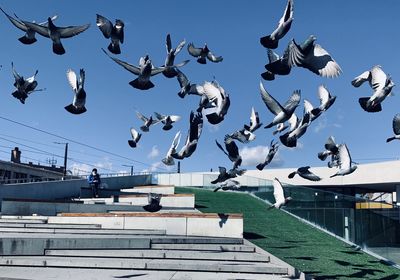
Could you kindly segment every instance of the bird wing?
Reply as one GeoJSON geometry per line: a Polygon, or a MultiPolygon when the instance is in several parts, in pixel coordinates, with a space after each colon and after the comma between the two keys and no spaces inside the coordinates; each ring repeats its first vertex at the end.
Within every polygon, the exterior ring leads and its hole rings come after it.
{"type": "Polygon", "coordinates": [[[146,117],[138,111],[136,111],[136,114],[138,118],[144,122],[147,122],[148,120],[148,118],[146,117]]]}
{"type": "Polygon", "coordinates": [[[215,62],[220,62],[224,59],[223,58],[222,56],[215,56],[212,52],[208,52],[207,57],[210,61],[215,62]]]}
{"type": "Polygon", "coordinates": [[[156,112],[154,112],[155,115],[158,120],[161,121],[165,120],[167,116],[165,115],[160,114],[156,112]]]}
{"type": "MultiPolygon", "coordinates": [[[[46,26],[48,23],[48,21],[44,21],[37,24],[42,25],[46,26]]],[[[55,15],[50,18],[52,21],[53,21],[57,19],[58,17],[58,15],[55,15]]]]}
{"type": "Polygon", "coordinates": [[[302,177],[312,181],[320,181],[321,179],[321,178],[313,173],[309,170],[310,166],[305,166],[307,167],[301,167],[298,169],[298,173],[302,175],[302,177]]]}
{"type": "Polygon", "coordinates": [[[12,65],[12,69],[13,75],[15,80],[17,80],[21,79],[21,77],[17,72],[15,69],[13,62],[10,64],[12,65]]]}
{"type": "Polygon", "coordinates": [[[222,101],[222,96],[221,92],[217,86],[214,83],[210,82],[205,82],[203,86],[204,92],[207,98],[210,103],[216,101],[218,101],[215,103],[221,103],[222,101]]]}
{"type": "Polygon", "coordinates": [[[166,158],[167,158],[172,155],[171,154],[175,152],[177,147],[178,147],[179,143],[180,143],[181,133],[182,132],[178,131],[175,136],[169,149],[167,153],[166,158]]]}
{"type": "Polygon", "coordinates": [[[259,117],[258,112],[255,111],[253,106],[252,109],[250,119],[250,128],[249,126],[250,132],[251,132],[255,131],[257,128],[261,126],[259,117]]]}
{"type": "Polygon", "coordinates": [[[286,22],[291,18],[293,18],[293,0],[288,0],[288,1],[283,14],[279,21],[278,26],[282,25],[286,22]]]}
{"type": "Polygon", "coordinates": [[[133,140],[136,140],[139,135],[139,133],[133,128],[130,129],[131,136],[133,140]]]}
{"type": "Polygon", "coordinates": [[[140,75],[140,68],[118,59],[111,56],[103,49],[102,49],[105,54],[114,61],[121,66],[130,72],[136,75],[140,75]]]}
{"type": "Polygon", "coordinates": [[[167,34],[166,41],[166,50],[168,54],[171,52],[172,46],[170,34],[167,34]]]}
{"type": "Polygon", "coordinates": [[[79,34],[83,32],[89,28],[90,26],[90,24],[84,24],[86,25],[77,26],[59,27],[57,29],[59,33],[61,38],[69,38],[79,34]]]}
{"type": "Polygon", "coordinates": [[[195,115],[191,111],[190,120],[189,138],[189,142],[191,142],[199,139],[202,131],[203,121],[202,115],[203,114],[199,113],[195,115]]]}
{"type": "Polygon", "coordinates": [[[393,130],[396,135],[399,135],[400,133],[400,114],[396,114],[393,119],[393,130]]]}
{"type": "Polygon", "coordinates": [[[27,27],[23,22],[17,19],[12,17],[9,15],[0,7],[0,10],[3,12],[13,25],[21,30],[22,30],[26,32],[28,28],[27,27]]]}
{"type": "Polygon", "coordinates": [[[68,81],[74,92],[77,92],[78,89],[77,78],[76,74],[72,69],[68,69],[67,72],[67,77],[68,81]]]}
{"type": "Polygon", "coordinates": [[[315,44],[312,52],[307,57],[305,62],[304,60],[304,65],[308,69],[320,76],[325,77],[330,77],[328,78],[336,77],[340,75],[342,71],[340,67],[337,63],[326,50],[322,48],[319,44],[315,44]]]}
{"type": "Polygon", "coordinates": [[[186,43],[186,40],[184,40],[180,42],[176,48],[174,52],[175,57],[178,53],[179,53],[186,43]]]}
{"type": "Polygon", "coordinates": [[[269,63],[272,63],[279,60],[280,59],[279,55],[272,50],[270,49],[268,49],[267,53],[268,55],[269,63]]]}
{"type": "Polygon", "coordinates": [[[295,90],[287,101],[284,106],[284,109],[287,111],[291,111],[296,107],[297,107],[299,103],[301,98],[301,94],[300,90],[295,90]]]}
{"type": "Polygon", "coordinates": [[[190,55],[195,56],[193,57],[197,57],[201,55],[202,50],[203,49],[194,47],[193,43],[189,43],[187,48],[190,55]]]}
{"type": "Polygon", "coordinates": [[[312,104],[306,99],[304,99],[304,109],[305,113],[311,113],[311,112],[314,108],[312,104]]]}
{"type": "Polygon", "coordinates": [[[362,74],[353,79],[351,83],[354,87],[358,87],[362,85],[365,81],[369,81],[371,78],[371,73],[369,70],[362,73],[362,74]]]}
{"type": "Polygon", "coordinates": [[[261,81],[260,82],[260,90],[261,96],[263,101],[267,107],[273,114],[277,115],[285,109],[267,92],[264,87],[261,81]]]}
{"type": "Polygon", "coordinates": [[[26,21],[22,21],[24,25],[28,28],[33,30],[39,34],[45,37],[49,38],[48,26],[45,26],[30,22],[26,21]]]}
{"type": "Polygon", "coordinates": [[[216,144],[221,151],[223,151],[224,154],[228,156],[230,156],[228,154],[224,149],[220,143],[216,140],[215,139],[216,144]]]}
{"type": "Polygon", "coordinates": [[[230,157],[237,158],[239,157],[239,151],[238,147],[234,141],[228,141],[230,142],[225,141],[225,146],[228,153],[230,157]]]}
{"type": "Polygon", "coordinates": [[[340,169],[349,169],[351,165],[351,157],[348,149],[346,145],[347,144],[341,144],[339,147],[339,153],[340,169]]]}
{"type": "Polygon", "coordinates": [[[96,14],[96,23],[100,30],[103,34],[106,39],[110,38],[112,32],[113,26],[112,22],[105,17],[98,14],[96,14]]]}
{"type": "Polygon", "coordinates": [[[172,122],[176,122],[180,120],[182,118],[179,116],[175,115],[171,115],[169,116],[172,122]]]}
{"type": "Polygon", "coordinates": [[[374,66],[370,71],[371,75],[370,84],[374,91],[376,91],[384,88],[386,84],[387,76],[384,72],[379,65],[378,66],[374,66]]]}
{"type": "Polygon", "coordinates": [[[333,153],[337,153],[337,143],[336,145],[335,140],[333,136],[330,136],[327,140],[327,142],[325,144],[325,149],[331,151],[333,153]]]}
{"type": "Polygon", "coordinates": [[[152,65],[151,74],[149,75],[153,76],[163,72],[165,69],[165,67],[153,67],[152,65]]]}
{"type": "Polygon", "coordinates": [[[273,194],[275,199],[275,201],[277,204],[284,203],[285,200],[283,188],[280,182],[276,177],[273,181],[273,186],[274,190],[273,194]]]}
{"type": "Polygon", "coordinates": [[[289,126],[289,132],[293,131],[297,127],[298,123],[298,118],[294,112],[288,120],[289,126]]]}
{"type": "Polygon", "coordinates": [[[324,85],[320,85],[318,88],[318,94],[320,101],[320,105],[323,106],[328,103],[330,96],[331,96],[328,90],[327,89],[324,85]]]}
{"type": "Polygon", "coordinates": [[[177,79],[179,83],[181,88],[186,87],[189,83],[189,81],[186,75],[178,69],[176,69],[177,73],[178,73],[177,78],[177,79]]]}

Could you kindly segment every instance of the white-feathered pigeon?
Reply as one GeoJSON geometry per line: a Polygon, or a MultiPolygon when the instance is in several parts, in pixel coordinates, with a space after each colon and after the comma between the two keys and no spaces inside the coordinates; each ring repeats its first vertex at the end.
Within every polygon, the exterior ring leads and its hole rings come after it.
{"type": "Polygon", "coordinates": [[[80,69],[80,75],[78,80],[76,73],[72,70],[70,68],[67,72],[67,78],[69,83],[73,90],[74,94],[73,102],[69,105],[68,105],[64,108],[69,112],[73,114],[81,114],[87,111],[86,106],[85,108],[86,100],[86,93],[84,89],[85,76],[85,72],[84,69],[80,69]]]}
{"type": "Polygon", "coordinates": [[[171,166],[175,164],[174,159],[171,155],[174,153],[176,153],[176,149],[179,144],[181,135],[180,131],[178,131],[175,136],[171,145],[166,155],[162,160],[163,163],[168,166],[171,166]]]}
{"type": "Polygon", "coordinates": [[[352,160],[348,149],[346,145],[347,144],[340,144],[339,147],[338,159],[339,167],[339,171],[335,174],[329,177],[332,177],[330,178],[337,176],[344,176],[352,173],[357,169],[357,165],[353,165],[353,161],[352,160]]]}

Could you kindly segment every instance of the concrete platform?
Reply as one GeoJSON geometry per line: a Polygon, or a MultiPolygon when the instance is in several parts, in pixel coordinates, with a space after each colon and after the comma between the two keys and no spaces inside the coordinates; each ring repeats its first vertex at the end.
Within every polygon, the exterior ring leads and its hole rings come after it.
{"type": "Polygon", "coordinates": [[[165,195],[168,194],[174,194],[175,186],[171,185],[149,185],[145,186],[136,186],[133,188],[122,189],[121,192],[124,193],[156,193],[165,195]]]}

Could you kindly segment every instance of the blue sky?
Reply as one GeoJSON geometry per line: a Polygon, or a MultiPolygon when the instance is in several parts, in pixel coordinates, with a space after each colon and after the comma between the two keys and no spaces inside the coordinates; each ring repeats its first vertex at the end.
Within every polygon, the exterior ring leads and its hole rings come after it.
{"type": "MultiPolygon", "coordinates": [[[[174,47],[183,39],[201,47],[206,41],[213,52],[224,57],[223,63],[200,65],[183,49],[175,61],[192,60],[182,70],[192,82],[200,83],[213,80],[213,75],[231,96],[231,106],[225,121],[217,126],[205,124],[196,152],[189,158],[182,161],[182,171],[206,171],[232,165],[215,144],[215,138],[222,142],[225,134],[233,132],[249,122],[250,109],[253,105],[265,125],[274,118],[262,102],[259,91],[259,82],[267,60],[267,51],[259,44],[259,38],[273,32],[287,1],[211,1],[205,0],[197,7],[187,1],[129,1],[116,4],[109,1],[1,1],[0,6],[11,15],[15,13],[24,20],[44,21],[48,17],[57,14],[56,26],[91,24],[89,30],[73,38],[62,40],[67,53],[61,57],[52,53],[50,40],[37,35],[38,41],[32,45],[23,45],[16,39],[24,34],[12,25],[4,15],[0,15],[0,31],[2,38],[0,62],[3,66],[0,72],[0,116],[7,118],[120,155],[126,159],[104,153],[70,142],[69,169],[85,170],[96,164],[102,173],[130,169],[122,165],[134,165],[134,171],[142,171],[151,167],[165,167],[160,161],[167,151],[176,132],[181,129],[183,142],[187,132],[190,111],[197,108],[198,100],[197,96],[178,97],[179,86],[176,79],[168,79],[161,75],[151,78],[156,87],[147,91],[140,91],[127,84],[135,77],[104,55],[101,49],[109,44],[95,24],[96,12],[112,20],[119,18],[125,22],[125,43],[121,46],[122,54],[115,57],[136,65],[140,57],[148,53],[155,65],[163,65],[165,58],[165,36],[170,32],[174,47]],[[141,122],[136,118],[135,109],[148,116],[154,112],[176,114],[182,117],[172,130],[164,132],[159,124],[143,135],[138,148],[132,150],[126,142],[130,137],[129,127],[139,128],[141,122]],[[87,112],[77,116],[69,114],[63,107],[71,103],[73,95],[65,74],[69,67],[76,71],[83,67],[86,71],[87,112]],[[24,105],[10,95],[13,91],[12,60],[19,74],[29,78],[38,68],[39,88],[45,87],[47,91],[33,93],[24,105]]],[[[397,82],[399,75],[398,35],[400,1],[316,1],[294,0],[294,21],[290,31],[280,42],[277,52],[282,53],[290,38],[300,42],[313,33],[317,38],[317,42],[329,52],[342,68],[344,74],[334,79],[322,78],[302,68],[294,68],[289,76],[280,76],[273,82],[263,81],[265,87],[278,101],[285,102],[294,89],[300,89],[303,97],[317,105],[317,87],[323,83],[337,99],[336,103],[315,122],[301,139],[298,149],[288,149],[281,146],[273,167],[323,166],[317,155],[330,135],[347,144],[354,160],[360,163],[398,158],[400,145],[397,141],[387,144],[385,140],[392,134],[392,118],[400,109],[396,85],[393,95],[383,102],[383,111],[375,114],[363,112],[357,98],[372,95],[368,84],[356,89],[349,84],[353,78],[377,64],[397,82]]],[[[11,147],[21,146],[23,160],[44,163],[53,155],[43,154],[17,143],[63,156],[63,146],[52,143],[63,140],[0,119],[0,159],[9,160],[11,147]]],[[[257,160],[265,156],[266,147],[273,138],[272,130],[260,128],[256,133],[258,139],[246,145],[239,144],[249,165],[244,168],[253,169],[257,160]]],[[[302,102],[296,112],[299,116],[303,111],[302,102]]],[[[55,156],[58,165],[62,165],[63,159],[55,156]]]]}

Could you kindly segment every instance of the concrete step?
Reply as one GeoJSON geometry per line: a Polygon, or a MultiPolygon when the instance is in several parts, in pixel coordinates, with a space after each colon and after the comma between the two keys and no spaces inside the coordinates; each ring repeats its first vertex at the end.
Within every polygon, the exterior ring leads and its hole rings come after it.
{"type": "Polygon", "coordinates": [[[151,248],[153,249],[168,250],[185,250],[192,251],[190,250],[201,251],[206,251],[229,252],[255,252],[255,248],[253,246],[243,245],[218,244],[151,244],[151,248]]]}
{"type": "Polygon", "coordinates": [[[47,220],[43,219],[24,219],[4,218],[0,218],[0,224],[8,223],[15,224],[43,224],[47,222],[47,220]]]}
{"type": "Polygon", "coordinates": [[[84,235],[90,234],[113,235],[165,235],[165,230],[129,230],[107,229],[96,228],[92,229],[72,228],[52,228],[49,224],[47,228],[38,228],[28,227],[28,228],[0,227],[0,233],[10,232],[19,233],[39,233],[62,234],[86,234],[84,235]]]}
{"type": "Polygon", "coordinates": [[[229,252],[207,251],[196,251],[174,250],[46,250],[44,255],[55,256],[64,256],[87,257],[125,258],[134,258],[157,259],[181,259],[204,260],[232,261],[265,262],[269,262],[269,257],[258,253],[250,252],[252,253],[244,252],[229,252]]]}
{"type": "Polygon", "coordinates": [[[30,228],[49,228],[76,229],[100,229],[102,225],[98,224],[58,224],[54,223],[50,224],[44,223],[46,224],[26,224],[25,227],[30,228]]]}
{"type": "Polygon", "coordinates": [[[5,266],[20,266],[43,267],[68,267],[91,268],[118,269],[137,269],[160,270],[191,271],[233,272],[267,274],[287,274],[289,269],[269,263],[240,262],[234,261],[222,262],[218,261],[200,260],[181,260],[159,259],[134,259],[112,258],[67,257],[61,257],[41,256],[25,257],[5,256],[0,258],[0,265],[5,266]]]}
{"type": "Polygon", "coordinates": [[[151,243],[154,244],[243,244],[243,239],[239,238],[221,238],[215,237],[217,238],[209,237],[186,237],[178,236],[174,237],[168,236],[164,236],[166,237],[152,237],[151,239],[151,243]]]}
{"type": "Polygon", "coordinates": [[[121,192],[122,194],[127,193],[149,193],[168,194],[174,194],[175,188],[175,186],[171,185],[150,185],[148,186],[136,186],[133,188],[122,189],[121,192]]]}

